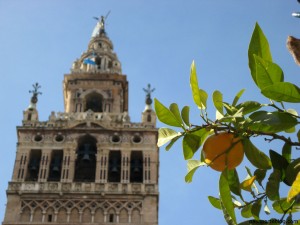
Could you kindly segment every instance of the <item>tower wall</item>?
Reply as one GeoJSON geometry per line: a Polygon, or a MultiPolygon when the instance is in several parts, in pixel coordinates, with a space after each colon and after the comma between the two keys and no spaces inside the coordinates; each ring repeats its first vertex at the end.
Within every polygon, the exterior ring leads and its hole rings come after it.
{"type": "Polygon", "coordinates": [[[147,110],[142,113],[142,123],[132,123],[128,114],[128,82],[126,76],[121,73],[121,65],[113,51],[113,47],[104,29],[104,20],[97,23],[96,31],[88,46],[88,50],[74,63],[70,74],[65,75],[63,85],[65,112],[51,112],[47,121],[40,121],[38,117],[37,100],[39,86],[36,84],[30,106],[23,113],[22,125],[17,128],[18,140],[15,164],[12,179],[8,184],[7,195],[7,205],[3,225],[15,224],[13,225],[42,224],[46,223],[57,224],[109,224],[156,225],[158,221],[158,180],[159,154],[157,146],[157,134],[155,114],[148,105],[147,110]]]}

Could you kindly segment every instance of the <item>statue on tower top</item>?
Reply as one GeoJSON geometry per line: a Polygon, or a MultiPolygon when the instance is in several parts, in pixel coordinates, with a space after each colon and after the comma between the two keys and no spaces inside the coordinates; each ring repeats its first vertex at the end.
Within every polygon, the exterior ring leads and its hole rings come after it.
{"type": "Polygon", "coordinates": [[[155,88],[152,88],[151,90],[151,85],[149,84],[148,83],[147,88],[148,89],[144,88],[143,89],[146,94],[146,99],[145,101],[146,105],[150,105],[150,107],[152,103],[151,92],[152,94],[155,90],[155,88]]]}
{"type": "Polygon", "coordinates": [[[102,34],[106,34],[105,27],[105,22],[110,13],[110,11],[109,11],[106,16],[94,17],[92,17],[98,21],[93,31],[92,36],[93,37],[95,37],[102,34]]]}
{"type": "Polygon", "coordinates": [[[37,90],[41,88],[41,87],[37,81],[36,83],[32,85],[33,89],[34,90],[29,90],[29,93],[32,93],[32,98],[31,96],[30,104],[28,108],[31,109],[32,109],[36,108],[36,104],[38,101],[38,95],[40,95],[43,93],[37,90]]]}

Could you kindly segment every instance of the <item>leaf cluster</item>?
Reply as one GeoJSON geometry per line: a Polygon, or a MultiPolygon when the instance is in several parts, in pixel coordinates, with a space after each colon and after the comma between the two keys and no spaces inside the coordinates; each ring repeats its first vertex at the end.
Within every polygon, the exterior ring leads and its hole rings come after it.
{"type": "MultiPolygon", "coordinates": [[[[190,106],[184,106],[181,110],[175,102],[167,107],[155,98],[154,104],[156,113],[159,120],[165,124],[174,128],[164,127],[159,129],[158,147],[166,145],[166,150],[170,150],[174,143],[181,139],[184,158],[187,162],[188,172],[185,178],[185,182],[191,182],[197,169],[203,166],[210,166],[205,163],[201,148],[208,136],[222,132],[230,132],[242,140],[245,156],[254,169],[254,173],[246,166],[248,176],[244,180],[240,181],[237,168],[230,170],[226,169],[220,174],[219,185],[219,197],[208,196],[208,201],[216,208],[223,211],[224,217],[228,224],[237,224],[236,211],[239,210],[244,218],[260,220],[260,213],[262,209],[268,216],[271,212],[269,206],[271,205],[274,213],[282,214],[278,220],[270,220],[269,224],[281,224],[284,218],[291,220],[293,213],[299,211],[300,203],[300,158],[292,159],[292,151],[300,147],[300,132],[296,130],[300,118],[296,110],[286,109],[284,103],[300,103],[300,89],[297,85],[284,81],[284,74],[281,68],[273,61],[268,41],[260,27],[257,23],[251,38],[248,52],[249,66],[252,78],[262,95],[268,99],[269,103],[262,103],[255,101],[246,101],[239,103],[241,97],[245,90],[243,89],[237,93],[231,103],[224,101],[222,93],[217,90],[212,93],[212,101],[216,110],[216,119],[209,117],[207,111],[207,101],[209,96],[205,90],[199,88],[195,63],[192,63],[190,73],[190,86],[194,102],[200,112],[200,117],[204,123],[197,125],[190,122],[190,106]],[[260,150],[252,141],[257,137],[264,137],[267,143],[277,139],[284,144],[280,152],[272,150],[268,152],[260,150]],[[285,196],[281,196],[280,188],[283,183],[291,187],[289,193],[285,196]],[[291,133],[297,133],[297,140],[292,140],[291,133]],[[200,158],[195,160],[194,156],[200,149],[200,158]]],[[[251,224],[250,220],[238,224],[251,224]]]]}

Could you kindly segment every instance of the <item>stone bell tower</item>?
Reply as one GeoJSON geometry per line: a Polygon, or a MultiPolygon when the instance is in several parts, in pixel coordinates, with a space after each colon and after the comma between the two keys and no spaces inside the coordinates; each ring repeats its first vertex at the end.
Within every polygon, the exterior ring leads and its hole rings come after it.
{"type": "Polygon", "coordinates": [[[9,183],[7,191],[7,205],[3,225],[36,224],[109,224],[158,225],[158,170],[159,164],[157,142],[156,116],[151,107],[151,88],[143,89],[146,93],[146,106],[142,114],[142,120],[139,124],[131,122],[128,113],[128,83],[126,75],[122,74],[120,63],[105,30],[105,18],[101,17],[97,23],[86,51],[73,64],[70,74],[65,74],[63,82],[63,89],[65,112],[52,112],[47,121],[40,121],[38,115],[38,96],[40,87],[38,83],[33,85],[32,96],[29,107],[24,111],[22,125],[17,127],[18,140],[16,157],[12,179],[9,183]]]}

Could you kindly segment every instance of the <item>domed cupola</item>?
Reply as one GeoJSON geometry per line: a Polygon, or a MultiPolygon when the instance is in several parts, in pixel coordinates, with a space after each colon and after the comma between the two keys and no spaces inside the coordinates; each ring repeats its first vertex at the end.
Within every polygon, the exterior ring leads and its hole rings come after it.
{"type": "Polygon", "coordinates": [[[101,15],[101,18],[96,18],[98,21],[93,31],[91,39],[88,45],[87,51],[82,54],[81,57],[74,62],[72,68],[72,73],[80,72],[79,73],[85,72],[94,73],[103,73],[108,74],[106,73],[117,74],[122,74],[121,65],[116,54],[113,50],[113,45],[111,41],[108,37],[105,30],[105,17],[101,15]]]}

